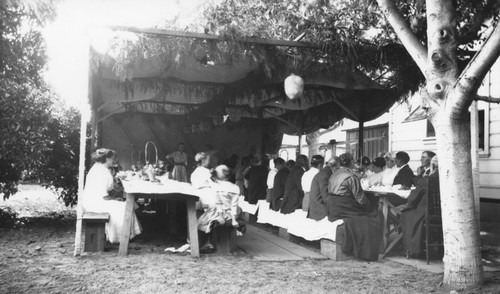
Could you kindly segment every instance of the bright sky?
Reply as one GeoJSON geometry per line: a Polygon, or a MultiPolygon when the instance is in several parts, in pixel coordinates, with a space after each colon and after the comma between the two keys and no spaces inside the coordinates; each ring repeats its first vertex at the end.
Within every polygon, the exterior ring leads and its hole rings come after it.
{"type": "Polygon", "coordinates": [[[130,26],[147,28],[158,27],[164,27],[165,22],[175,20],[175,25],[180,28],[184,28],[191,24],[196,22],[203,7],[210,1],[198,0],[144,0],[140,1],[134,0],[65,0],[57,7],[57,19],[43,31],[47,44],[47,51],[49,58],[48,69],[45,75],[47,80],[65,101],[68,105],[78,107],[87,115],[89,108],[87,104],[88,72],[88,48],[89,44],[97,50],[105,53],[111,32],[101,27],[111,25],[130,26]]]}

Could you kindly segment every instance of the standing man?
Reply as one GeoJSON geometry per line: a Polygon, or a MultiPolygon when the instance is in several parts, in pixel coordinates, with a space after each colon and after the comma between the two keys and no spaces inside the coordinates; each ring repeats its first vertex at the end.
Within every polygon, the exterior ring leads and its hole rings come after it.
{"type": "Polygon", "coordinates": [[[324,157],[320,155],[313,155],[310,164],[311,167],[304,173],[301,180],[301,184],[304,192],[304,195],[302,203],[302,209],[307,212],[309,207],[310,197],[311,184],[314,177],[323,167],[324,161],[324,157]]]}
{"type": "Polygon", "coordinates": [[[296,165],[291,169],[290,173],[287,177],[285,184],[285,188],[283,200],[281,208],[281,213],[286,214],[293,213],[297,209],[301,208],[303,199],[304,193],[301,182],[303,174],[308,170],[309,165],[309,161],[307,156],[303,155],[299,155],[296,161],[296,165]]]}

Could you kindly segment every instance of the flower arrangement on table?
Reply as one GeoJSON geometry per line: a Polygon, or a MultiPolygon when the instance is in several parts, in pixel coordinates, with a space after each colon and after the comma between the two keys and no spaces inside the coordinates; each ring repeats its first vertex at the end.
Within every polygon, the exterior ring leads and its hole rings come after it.
{"type": "Polygon", "coordinates": [[[156,177],[163,177],[167,172],[167,167],[163,161],[160,160],[156,163],[152,164],[148,163],[141,167],[139,164],[131,166],[131,170],[123,171],[118,172],[115,177],[121,180],[142,180],[155,182],[159,181],[156,177]]]}

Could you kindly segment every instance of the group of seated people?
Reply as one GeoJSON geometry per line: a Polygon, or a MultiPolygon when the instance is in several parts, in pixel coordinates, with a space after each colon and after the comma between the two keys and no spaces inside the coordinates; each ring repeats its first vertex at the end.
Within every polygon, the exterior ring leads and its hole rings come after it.
{"type": "MultiPolygon", "coordinates": [[[[241,233],[246,229],[239,217],[241,210],[237,207],[240,194],[240,188],[230,181],[230,169],[224,165],[219,165],[211,169],[212,160],[209,153],[201,152],[196,155],[195,160],[198,166],[191,175],[190,179],[193,186],[200,189],[205,189],[199,203],[198,228],[205,237],[205,245],[200,249],[206,253],[214,252],[215,248],[211,242],[211,231],[215,225],[232,225],[241,233]]],[[[116,172],[117,160],[117,153],[111,149],[102,148],[95,151],[91,156],[93,164],[86,177],[82,205],[84,212],[104,212],[109,213],[109,220],[106,224],[105,229],[106,239],[111,243],[118,243],[120,239],[121,229],[125,212],[125,204],[123,194],[123,189],[120,185],[120,180],[116,172]]],[[[183,144],[179,144],[177,152],[167,155],[167,161],[170,157],[175,164],[169,177],[182,182],[187,181],[186,164],[187,160],[183,144]]],[[[142,228],[135,213],[133,211],[130,239],[142,233],[142,228]]],[[[138,208],[136,203],[134,209],[138,208]]]]}
{"type": "Polygon", "coordinates": [[[378,210],[378,199],[372,199],[365,195],[363,187],[383,185],[408,189],[415,186],[407,200],[399,197],[389,200],[402,211],[400,224],[403,235],[403,245],[407,252],[407,256],[418,256],[422,254],[422,230],[425,213],[425,202],[421,201],[426,192],[423,177],[438,177],[437,170],[438,166],[437,157],[433,151],[423,151],[421,159],[421,165],[417,170],[416,176],[408,165],[410,158],[406,152],[390,152],[376,158],[372,161],[365,157],[356,165],[348,152],[337,157],[333,157],[324,164],[324,158],[319,155],[314,155],[309,163],[307,157],[303,155],[298,156],[296,163],[286,162],[280,158],[273,160],[277,171],[274,175],[273,184],[267,198],[271,208],[284,214],[292,213],[297,209],[307,210],[307,217],[319,221],[326,217],[331,221],[343,218],[346,228],[348,237],[343,245],[344,251],[349,252],[361,258],[372,260],[377,259],[382,233],[382,227],[381,216],[378,210]]]}
{"type": "MultiPolygon", "coordinates": [[[[433,152],[424,150],[421,160],[422,164],[415,175],[408,165],[410,158],[406,152],[387,153],[371,161],[367,158],[362,158],[357,167],[351,155],[347,153],[333,157],[326,162],[322,155],[313,155],[310,161],[306,155],[298,155],[296,160],[286,161],[279,157],[273,160],[274,168],[269,168],[267,157],[250,156],[243,158],[240,163],[233,157],[226,161],[226,165],[214,165],[210,152],[200,152],[195,155],[196,169],[190,174],[190,181],[193,186],[206,191],[200,199],[198,224],[199,230],[206,234],[205,243],[201,249],[207,252],[214,251],[210,233],[215,225],[232,225],[240,231],[244,231],[244,226],[239,218],[240,212],[237,205],[239,196],[243,194],[249,203],[256,204],[258,200],[266,199],[272,209],[288,215],[298,209],[307,210],[307,217],[318,221],[328,217],[329,222],[343,218],[348,237],[343,245],[344,251],[349,252],[360,258],[372,260],[377,260],[381,236],[381,218],[376,202],[366,196],[362,187],[381,185],[401,185],[402,190],[415,186],[408,199],[397,204],[403,212],[401,219],[404,248],[413,255],[422,254],[422,227],[425,210],[421,200],[425,192],[421,179],[425,177],[437,177],[437,158],[433,152]]],[[[110,168],[115,164],[116,152],[105,148],[97,150],[93,155],[94,163],[87,176],[85,190],[84,207],[89,211],[110,212],[110,220],[106,225],[106,237],[111,242],[118,242],[125,206],[121,197],[113,197],[111,192],[115,184],[110,168]]],[[[178,181],[187,181],[186,165],[187,159],[183,144],[179,144],[177,151],[166,156],[174,163],[173,174],[178,181]]],[[[130,237],[141,234],[141,227],[134,213],[130,237]]]]}

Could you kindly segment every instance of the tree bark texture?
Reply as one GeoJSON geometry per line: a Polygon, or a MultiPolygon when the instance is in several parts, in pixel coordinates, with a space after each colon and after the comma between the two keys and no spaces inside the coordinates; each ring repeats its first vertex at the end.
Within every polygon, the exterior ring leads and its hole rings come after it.
{"type": "Polygon", "coordinates": [[[306,135],[306,142],[308,145],[309,152],[308,156],[310,160],[311,159],[313,155],[320,155],[320,148],[319,139],[320,135],[319,131],[317,131],[306,135]]]}
{"type": "Polygon", "coordinates": [[[466,119],[460,120],[449,120],[444,124],[436,123],[437,151],[439,162],[440,188],[443,226],[444,246],[444,283],[460,287],[469,287],[482,284],[484,279],[479,240],[479,232],[475,216],[474,193],[472,183],[472,176],[470,134],[470,122],[466,119]]]}
{"type": "Polygon", "coordinates": [[[445,255],[443,259],[444,263],[444,283],[454,286],[463,287],[470,287],[481,285],[484,279],[479,240],[479,230],[476,219],[471,158],[471,143],[470,122],[468,109],[471,97],[470,89],[475,86],[469,85],[465,87],[455,86],[459,75],[457,63],[457,31],[453,5],[451,0],[427,0],[428,69],[425,73],[427,83],[426,89],[433,108],[430,115],[436,131],[440,179],[440,187],[445,255]]]}
{"type": "Polygon", "coordinates": [[[426,85],[419,90],[424,99],[422,105],[435,128],[436,132],[438,151],[445,253],[444,260],[445,269],[444,282],[457,288],[482,285],[484,278],[479,242],[479,222],[476,215],[472,174],[470,124],[468,109],[475,97],[481,81],[500,54],[500,26],[496,24],[486,42],[469,63],[463,72],[459,73],[457,63],[457,21],[452,0],[426,0],[427,28],[427,47],[416,41],[416,37],[408,26],[392,0],[377,0],[383,12],[401,41],[426,77],[426,85]]]}

